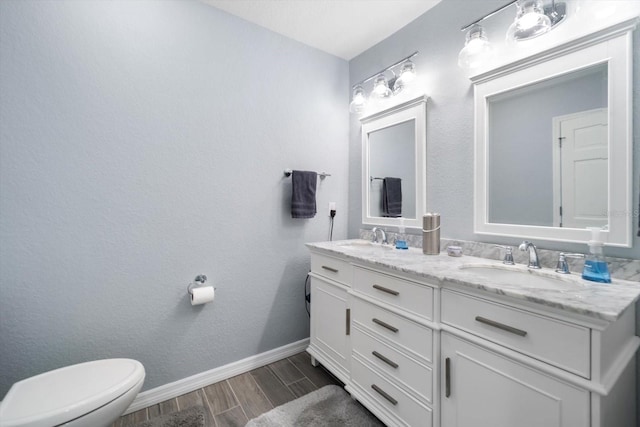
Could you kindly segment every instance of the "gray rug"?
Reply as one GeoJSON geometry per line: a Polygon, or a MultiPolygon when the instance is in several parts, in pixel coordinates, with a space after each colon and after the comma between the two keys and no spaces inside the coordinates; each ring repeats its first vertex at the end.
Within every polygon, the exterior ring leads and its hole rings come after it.
{"type": "Polygon", "coordinates": [[[245,427],[301,427],[325,427],[329,426],[342,427],[372,427],[385,426],[379,420],[372,415],[356,401],[341,387],[334,385],[328,385],[320,389],[287,403],[277,407],[266,413],[250,421],[245,427]]]}
{"type": "Polygon", "coordinates": [[[150,420],[136,424],[134,427],[206,427],[207,413],[205,409],[201,406],[196,406],[190,408],[153,418],[150,420]]]}

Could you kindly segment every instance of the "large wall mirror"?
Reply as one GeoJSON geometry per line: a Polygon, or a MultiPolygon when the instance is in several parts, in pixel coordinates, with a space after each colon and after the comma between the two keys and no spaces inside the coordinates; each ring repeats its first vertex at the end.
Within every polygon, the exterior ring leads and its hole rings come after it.
{"type": "Polygon", "coordinates": [[[426,97],[422,96],[381,112],[361,118],[362,130],[363,175],[362,180],[362,223],[368,225],[399,226],[403,223],[406,228],[422,228],[422,216],[425,212],[426,184],[426,97]]]}
{"type": "Polygon", "coordinates": [[[632,234],[632,178],[631,101],[632,85],[631,26],[621,25],[571,43],[475,78],[476,139],[475,180],[475,233],[570,242],[586,242],[591,237],[587,227],[606,227],[607,243],[613,246],[630,247],[632,234]]]}

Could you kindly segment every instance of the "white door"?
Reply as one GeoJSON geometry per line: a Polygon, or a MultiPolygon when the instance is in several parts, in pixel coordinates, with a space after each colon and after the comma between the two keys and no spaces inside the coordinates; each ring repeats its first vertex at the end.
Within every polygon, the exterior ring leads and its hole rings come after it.
{"type": "Polygon", "coordinates": [[[350,337],[350,312],[349,295],[346,289],[339,285],[330,283],[314,277],[311,280],[311,320],[310,343],[311,354],[327,367],[340,379],[344,382],[348,382],[349,374],[351,348],[350,337]]]}
{"type": "Polygon", "coordinates": [[[553,137],[554,145],[553,155],[554,167],[554,226],[571,228],[602,227],[608,224],[608,109],[602,108],[553,118],[554,133],[553,137]]]}
{"type": "Polygon", "coordinates": [[[444,331],[441,335],[442,376],[441,381],[441,427],[588,427],[590,423],[590,393],[527,367],[508,358],[456,337],[444,331]]]}

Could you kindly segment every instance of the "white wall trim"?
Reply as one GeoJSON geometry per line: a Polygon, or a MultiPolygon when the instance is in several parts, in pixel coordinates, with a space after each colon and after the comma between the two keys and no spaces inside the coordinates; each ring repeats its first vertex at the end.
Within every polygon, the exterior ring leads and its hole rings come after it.
{"type": "Polygon", "coordinates": [[[306,349],[309,344],[309,338],[307,338],[296,342],[222,366],[170,383],[139,393],[133,402],[125,412],[125,414],[131,413],[136,411],[182,395],[206,386],[252,370],[296,354],[306,349]]]}

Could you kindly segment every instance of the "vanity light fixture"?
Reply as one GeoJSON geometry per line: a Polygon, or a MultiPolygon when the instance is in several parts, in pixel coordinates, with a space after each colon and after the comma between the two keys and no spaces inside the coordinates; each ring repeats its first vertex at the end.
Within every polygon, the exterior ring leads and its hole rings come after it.
{"type": "Polygon", "coordinates": [[[363,112],[368,100],[363,86],[369,81],[373,80],[372,90],[370,96],[371,98],[382,99],[388,98],[399,93],[407,87],[416,78],[416,66],[410,59],[418,54],[418,50],[410,55],[374,74],[361,81],[353,86],[352,100],[350,104],[350,112],[358,114],[363,112]],[[391,73],[391,78],[387,79],[387,72],[391,73]],[[393,69],[399,67],[398,75],[393,69]]]}
{"type": "Polygon", "coordinates": [[[507,42],[516,42],[531,39],[546,33],[566,18],[566,3],[553,0],[546,6],[542,0],[514,0],[485,15],[473,22],[461,28],[461,31],[468,31],[466,38],[465,46],[459,54],[458,63],[461,68],[468,69],[477,68],[489,59],[493,53],[483,28],[479,23],[512,5],[517,5],[516,18],[507,31],[507,42]]]}

